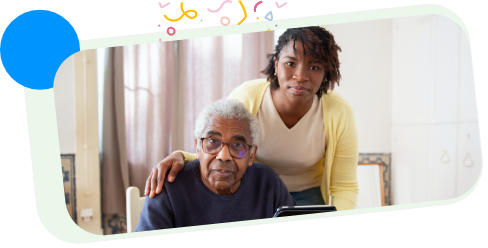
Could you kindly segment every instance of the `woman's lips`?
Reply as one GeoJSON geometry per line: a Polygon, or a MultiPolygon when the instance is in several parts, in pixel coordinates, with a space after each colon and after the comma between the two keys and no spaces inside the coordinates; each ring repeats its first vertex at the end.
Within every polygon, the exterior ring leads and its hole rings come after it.
{"type": "Polygon", "coordinates": [[[308,89],[303,87],[297,86],[290,86],[289,88],[293,93],[298,94],[303,94],[307,92],[308,90],[308,89]]]}

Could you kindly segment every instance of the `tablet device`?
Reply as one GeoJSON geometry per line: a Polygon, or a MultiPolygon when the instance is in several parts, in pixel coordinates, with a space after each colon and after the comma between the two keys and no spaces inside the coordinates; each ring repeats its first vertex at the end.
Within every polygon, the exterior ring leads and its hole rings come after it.
{"type": "Polygon", "coordinates": [[[337,211],[335,207],[334,206],[324,205],[311,205],[309,206],[285,206],[278,208],[273,218],[279,217],[290,216],[308,214],[316,213],[329,212],[337,211]]]}

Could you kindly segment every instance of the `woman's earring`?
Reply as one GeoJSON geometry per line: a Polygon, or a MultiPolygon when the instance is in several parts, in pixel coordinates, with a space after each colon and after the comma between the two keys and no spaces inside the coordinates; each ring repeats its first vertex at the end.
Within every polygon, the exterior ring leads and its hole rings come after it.
{"type": "Polygon", "coordinates": [[[277,75],[275,71],[274,75],[276,76],[277,75]]]}

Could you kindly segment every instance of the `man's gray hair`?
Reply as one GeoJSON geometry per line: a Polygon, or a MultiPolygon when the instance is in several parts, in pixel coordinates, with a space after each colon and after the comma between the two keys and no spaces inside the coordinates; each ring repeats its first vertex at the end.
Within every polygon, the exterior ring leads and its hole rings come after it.
{"type": "MultiPolygon", "coordinates": [[[[233,119],[243,120],[249,125],[251,137],[251,145],[254,146],[258,145],[260,133],[259,132],[259,127],[257,119],[251,114],[241,102],[235,99],[223,99],[215,102],[203,109],[200,113],[196,121],[195,127],[194,134],[197,139],[202,137],[204,131],[207,125],[211,118],[215,116],[219,116],[223,118],[228,120],[233,119]]],[[[199,145],[201,140],[198,140],[199,145]]]]}

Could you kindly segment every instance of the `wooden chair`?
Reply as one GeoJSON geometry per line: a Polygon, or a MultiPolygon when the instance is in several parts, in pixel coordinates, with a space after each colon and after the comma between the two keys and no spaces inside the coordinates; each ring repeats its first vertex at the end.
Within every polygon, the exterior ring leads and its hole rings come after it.
{"type": "Polygon", "coordinates": [[[144,205],[145,199],[145,197],[140,197],[140,192],[138,188],[136,187],[129,187],[126,192],[126,208],[127,214],[126,212],[127,226],[127,232],[130,233],[134,232],[140,217],[140,214],[144,205]]]}
{"type": "Polygon", "coordinates": [[[383,175],[384,171],[383,164],[380,162],[374,162],[370,163],[359,163],[357,168],[359,192],[356,207],[356,209],[365,208],[378,207],[385,206],[384,181],[383,175]]]}

